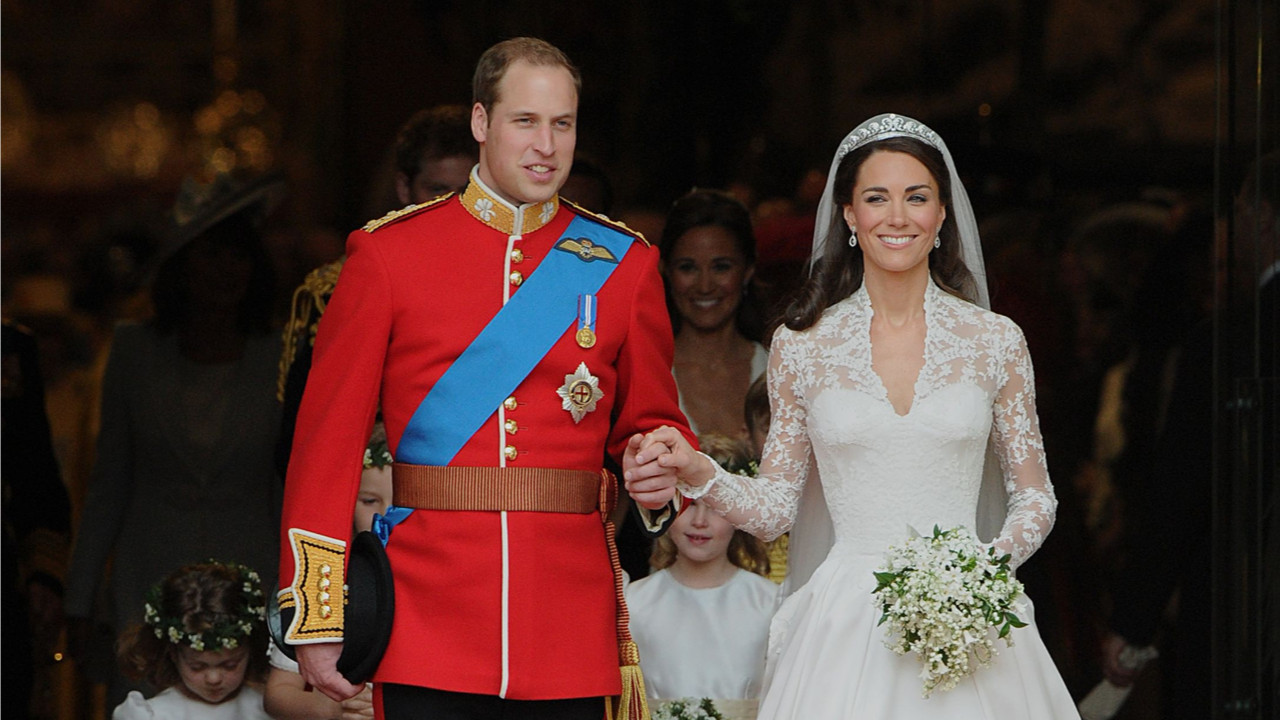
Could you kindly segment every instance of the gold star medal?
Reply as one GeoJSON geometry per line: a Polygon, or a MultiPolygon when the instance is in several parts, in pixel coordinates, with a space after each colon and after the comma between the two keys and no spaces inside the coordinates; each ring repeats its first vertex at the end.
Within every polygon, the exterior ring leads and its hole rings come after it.
{"type": "Polygon", "coordinates": [[[576,341],[579,346],[585,349],[593,347],[596,341],[596,334],[594,329],[596,320],[596,298],[594,294],[580,294],[578,308],[578,329],[575,336],[576,341]]]}
{"type": "Polygon", "coordinates": [[[557,390],[557,394],[562,398],[562,408],[570,413],[575,423],[579,423],[587,413],[595,411],[599,400],[605,395],[599,387],[599,379],[591,374],[583,361],[574,373],[565,375],[565,384],[557,390]]]}

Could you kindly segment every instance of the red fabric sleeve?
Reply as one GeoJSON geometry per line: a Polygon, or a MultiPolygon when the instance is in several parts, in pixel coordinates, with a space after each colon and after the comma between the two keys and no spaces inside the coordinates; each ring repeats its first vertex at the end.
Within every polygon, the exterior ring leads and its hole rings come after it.
{"type": "Polygon", "coordinates": [[[617,359],[617,408],[607,444],[609,455],[620,464],[628,439],[634,434],[648,432],[662,425],[674,426],[697,448],[697,441],[678,405],[678,396],[672,371],[674,344],[661,275],[658,269],[658,248],[637,243],[630,252],[644,254],[644,265],[631,302],[628,332],[617,359]]]}
{"type": "Polygon", "coordinates": [[[280,585],[287,588],[294,577],[294,561],[287,532],[296,527],[346,542],[351,535],[352,517],[360,480],[363,454],[376,414],[384,360],[391,330],[392,310],[388,272],[374,237],[357,230],[348,237],[348,257],[334,292],[319,323],[311,369],[299,411],[285,491],[282,524],[280,585]]]}

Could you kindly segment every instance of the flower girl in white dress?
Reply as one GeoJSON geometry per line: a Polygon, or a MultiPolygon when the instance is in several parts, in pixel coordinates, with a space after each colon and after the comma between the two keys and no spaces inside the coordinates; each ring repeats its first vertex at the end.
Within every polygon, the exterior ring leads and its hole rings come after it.
{"type": "Polygon", "coordinates": [[[262,681],[266,673],[268,636],[265,621],[265,597],[258,573],[240,564],[210,561],[177,569],[147,594],[143,624],[133,628],[121,639],[120,658],[126,674],[162,689],[154,697],[146,698],[135,690],[113,712],[113,720],[272,720],[263,708],[262,681]]]}
{"type": "Polygon", "coordinates": [[[831,719],[843,718],[984,720],[1076,718],[1075,707],[1035,628],[1031,602],[1021,598],[1024,627],[1012,631],[1013,647],[998,643],[998,655],[951,690],[922,694],[919,658],[891,652],[872,593],[888,547],[903,544],[913,529],[926,534],[935,526],[975,530],[1016,568],[1044,542],[1057,512],[1035,408],[1033,369],[1023,336],[1015,323],[986,309],[985,279],[973,213],[945,145],[933,131],[910,118],[885,114],[866,121],[843,139],[836,153],[816,222],[813,275],[772,340],[768,380],[773,419],[758,478],[729,475],[665,427],[631,443],[636,463],[627,471],[627,483],[644,483],[675,469],[681,492],[714,508],[737,526],[768,540],[794,526],[790,571],[808,580],[793,590],[773,619],[760,718],[831,719]],[[1006,499],[1002,521],[985,534],[980,510],[984,470],[997,470],[1006,499]],[[807,525],[819,525],[829,509],[830,539],[815,550],[807,525]]]}
{"type": "MultiPolygon", "coordinates": [[[[674,520],[670,528],[656,543],[651,561],[656,572],[628,585],[626,592],[631,632],[639,650],[647,693],[655,710],[665,701],[687,698],[711,698],[721,714],[733,720],[754,718],[764,669],[769,624],[778,601],[779,586],[765,577],[769,569],[768,551],[759,539],[738,530],[703,503],[695,501],[674,520]]],[[[710,434],[699,436],[702,449],[728,468],[746,468],[750,454],[744,441],[710,434]]]]}

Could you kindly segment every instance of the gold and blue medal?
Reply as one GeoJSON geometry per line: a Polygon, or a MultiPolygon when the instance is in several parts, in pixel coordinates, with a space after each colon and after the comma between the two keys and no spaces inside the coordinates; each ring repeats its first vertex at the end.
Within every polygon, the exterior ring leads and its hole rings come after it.
{"type": "Polygon", "coordinates": [[[596,322],[596,298],[594,294],[585,293],[579,295],[578,308],[578,327],[575,337],[577,344],[584,349],[588,349],[594,346],[596,342],[595,326],[596,322]]]}

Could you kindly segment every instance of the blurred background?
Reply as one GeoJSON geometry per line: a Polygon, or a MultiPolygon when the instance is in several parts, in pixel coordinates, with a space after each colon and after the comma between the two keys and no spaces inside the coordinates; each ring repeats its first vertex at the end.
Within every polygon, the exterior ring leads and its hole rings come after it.
{"type": "MultiPolygon", "coordinates": [[[[114,322],[147,314],[144,288],[183,178],[281,171],[290,190],[266,234],[279,280],[277,318],[287,317],[289,295],[308,271],[341,255],[345,234],[392,208],[392,151],[396,131],[415,111],[443,103],[470,103],[471,70],[485,47],[516,34],[541,36],[565,50],[583,72],[579,150],[602,168],[613,190],[609,212],[656,238],[669,204],[694,186],[728,189],[753,210],[763,274],[782,292],[798,282],[830,156],[843,134],[874,113],[897,112],[921,119],[944,136],[964,177],[982,228],[994,308],[1022,324],[1036,362],[1040,409],[1061,506],[1056,532],[1024,573],[1048,644],[1074,694],[1082,698],[1101,678],[1100,661],[1132,531],[1152,488],[1142,469],[1151,445],[1134,427],[1135,392],[1159,407],[1159,392],[1141,381],[1160,377],[1182,333],[1200,321],[1215,326],[1214,423],[1203,434],[1214,445],[1212,566],[1199,580],[1213,589],[1212,717],[1265,718],[1277,713],[1277,558],[1264,552],[1277,541],[1273,316],[1261,311],[1254,287],[1275,258],[1276,228],[1240,211],[1241,202],[1276,206],[1275,164],[1257,164],[1278,146],[1277,7],[1271,0],[935,0],[863,2],[828,0],[384,0],[375,4],[337,0],[1,0],[0,220],[4,314],[30,327],[38,341],[53,440],[74,523],[93,459],[96,381],[114,322]],[[1224,317],[1256,317],[1250,334],[1228,332],[1224,317]],[[1265,177],[1250,187],[1245,178],[1260,166],[1265,177]]],[[[62,661],[56,629],[37,637],[38,717],[90,717],[97,711],[85,671],[62,661]]],[[[1156,718],[1168,713],[1168,674],[1144,673],[1119,717],[1156,718]]],[[[1176,627],[1176,593],[1163,611],[1176,627]]]]}

